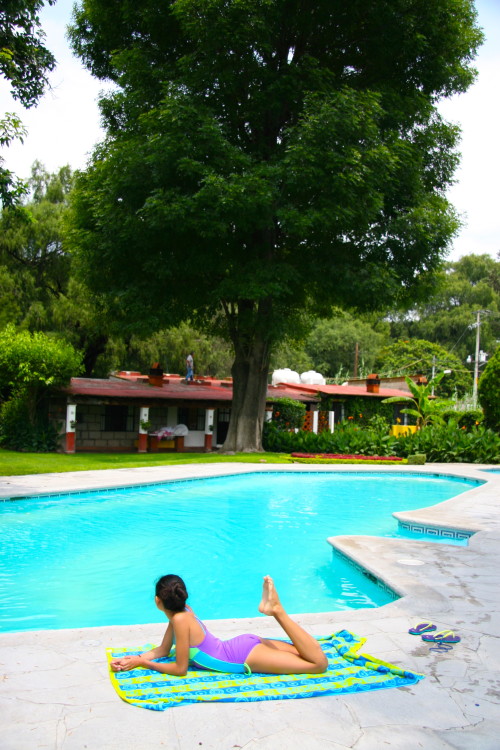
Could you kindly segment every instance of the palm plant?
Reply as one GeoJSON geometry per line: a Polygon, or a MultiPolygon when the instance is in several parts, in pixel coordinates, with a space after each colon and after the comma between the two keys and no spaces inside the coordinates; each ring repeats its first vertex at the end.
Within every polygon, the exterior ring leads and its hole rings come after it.
{"type": "Polygon", "coordinates": [[[432,396],[432,391],[444,376],[444,372],[438,374],[426,384],[416,384],[406,375],[405,380],[412,395],[410,396],[394,396],[383,400],[382,403],[399,403],[408,402],[413,406],[401,410],[402,413],[415,417],[417,429],[432,423],[443,423],[442,411],[448,407],[448,402],[437,401],[432,396]]]}

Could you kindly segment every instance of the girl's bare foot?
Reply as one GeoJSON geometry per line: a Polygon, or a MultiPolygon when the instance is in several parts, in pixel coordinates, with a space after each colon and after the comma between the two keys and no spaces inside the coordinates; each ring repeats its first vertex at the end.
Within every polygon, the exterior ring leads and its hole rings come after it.
{"type": "Polygon", "coordinates": [[[261,613],[271,616],[275,615],[283,611],[277,592],[274,586],[274,582],[270,576],[265,576],[264,578],[262,598],[258,608],[261,613]]]}

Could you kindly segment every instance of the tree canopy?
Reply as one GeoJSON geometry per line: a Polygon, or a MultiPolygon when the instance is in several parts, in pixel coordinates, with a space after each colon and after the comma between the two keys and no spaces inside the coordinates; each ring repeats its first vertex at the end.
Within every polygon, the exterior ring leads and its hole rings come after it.
{"type": "Polygon", "coordinates": [[[437,385],[436,394],[445,397],[451,397],[456,391],[460,396],[470,390],[472,383],[470,372],[466,368],[463,362],[453,353],[448,351],[443,347],[431,342],[419,339],[407,339],[394,342],[384,347],[378,352],[375,363],[375,368],[382,375],[397,375],[422,374],[430,381],[434,376],[447,370],[442,380],[435,381],[437,385]]]}
{"type": "Polygon", "coordinates": [[[500,334],[500,262],[487,255],[469,254],[454,262],[446,263],[441,272],[436,275],[435,287],[425,300],[415,305],[407,312],[397,316],[392,316],[392,335],[397,338],[410,338],[424,339],[441,345],[455,352],[464,363],[468,355],[474,355],[476,332],[475,328],[476,314],[479,309],[492,313],[482,316],[480,337],[481,341],[481,348],[490,354],[495,350],[500,334]]]}
{"type": "Polygon", "coordinates": [[[405,296],[437,268],[459,222],[445,195],[457,163],[458,129],[442,121],[435,106],[438,97],[466,90],[475,76],[471,63],[481,38],[472,0],[354,0],[347,4],[342,0],[181,0],[160,4],[151,0],[110,5],[104,0],[85,0],[75,12],[71,36],[73,48],[96,77],[115,81],[119,90],[100,101],[108,138],[97,149],[87,172],[79,178],[73,204],[73,227],[70,237],[83,274],[92,288],[107,296],[110,305],[130,330],[155,330],[189,317],[210,322],[230,338],[235,351],[233,406],[226,449],[255,451],[260,445],[271,350],[313,300],[317,314],[327,313],[333,305],[377,309],[405,296]]]}

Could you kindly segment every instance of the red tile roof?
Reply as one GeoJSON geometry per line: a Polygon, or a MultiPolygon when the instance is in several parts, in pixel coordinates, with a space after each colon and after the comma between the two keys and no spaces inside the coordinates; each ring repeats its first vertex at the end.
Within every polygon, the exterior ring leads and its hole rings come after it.
{"type": "MultiPolygon", "coordinates": [[[[232,382],[213,379],[196,380],[188,384],[179,376],[164,376],[162,387],[149,385],[147,376],[143,376],[138,373],[126,373],[124,378],[120,372],[119,376],[108,379],[80,378],[72,378],[69,386],[63,390],[70,395],[91,397],[139,399],[146,402],[154,400],[195,401],[220,401],[228,403],[232,401],[232,382]]],[[[289,397],[308,403],[317,401],[316,392],[299,389],[290,389],[286,384],[281,384],[277,387],[269,386],[268,391],[268,398],[289,397]]]]}
{"type": "MultiPolygon", "coordinates": [[[[181,375],[164,375],[162,387],[150,385],[147,376],[138,372],[122,371],[107,379],[83,378],[72,378],[70,386],[64,390],[67,394],[90,397],[139,399],[146,402],[156,400],[223,402],[232,402],[232,379],[199,378],[187,384],[181,375]]],[[[408,392],[400,389],[380,387],[378,394],[369,392],[365,386],[339,385],[315,385],[281,383],[276,386],[268,385],[267,398],[289,397],[307,403],[316,402],[321,395],[339,397],[370,397],[382,399],[394,396],[409,396],[408,392]]]]}
{"type": "Polygon", "coordinates": [[[298,389],[302,392],[316,393],[332,396],[357,396],[381,398],[387,398],[393,396],[403,396],[407,397],[411,395],[408,391],[392,388],[380,388],[378,393],[374,393],[368,392],[366,386],[321,385],[287,384],[287,388],[291,390],[298,389]]]}

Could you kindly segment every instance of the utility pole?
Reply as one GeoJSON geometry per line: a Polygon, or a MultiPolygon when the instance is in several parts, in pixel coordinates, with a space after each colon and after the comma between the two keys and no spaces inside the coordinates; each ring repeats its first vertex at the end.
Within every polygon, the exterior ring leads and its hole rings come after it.
{"type": "Polygon", "coordinates": [[[358,372],[358,368],[359,348],[359,344],[357,341],[355,344],[354,366],[354,378],[357,378],[358,372]]]}
{"type": "Polygon", "coordinates": [[[476,325],[475,323],[476,331],[475,351],[474,366],[473,396],[473,408],[477,409],[477,397],[479,373],[480,353],[480,336],[481,314],[488,314],[490,310],[478,310],[476,313],[476,325]]]}

